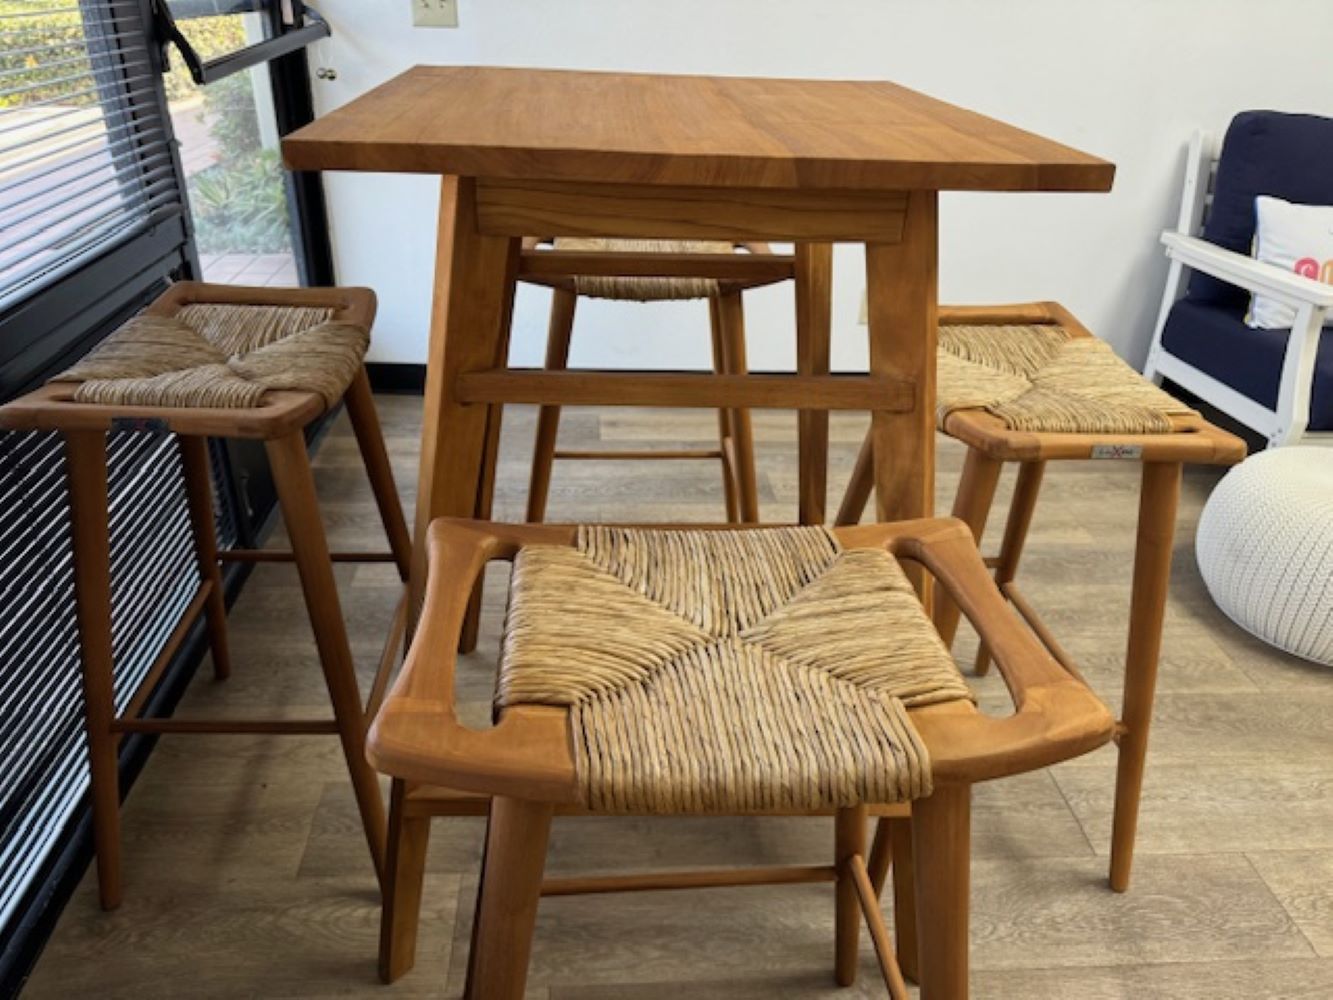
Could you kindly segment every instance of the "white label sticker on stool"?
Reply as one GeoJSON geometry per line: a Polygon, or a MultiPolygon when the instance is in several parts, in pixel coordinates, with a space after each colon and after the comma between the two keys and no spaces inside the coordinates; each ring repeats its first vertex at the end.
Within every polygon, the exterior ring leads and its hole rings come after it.
{"type": "Polygon", "coordinates": [[[1142,457],[1142,445],[1117,444],[1100,444],[1092,446],[1091,459],[1138,460],[1142,457]]]}

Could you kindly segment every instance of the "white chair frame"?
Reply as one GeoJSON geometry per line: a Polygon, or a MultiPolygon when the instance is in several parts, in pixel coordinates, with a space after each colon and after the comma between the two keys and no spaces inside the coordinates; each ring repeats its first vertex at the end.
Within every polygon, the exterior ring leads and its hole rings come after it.
{"type": "Polygon", "coordinates": [[[1333,287],[1222,248],[1199,237],[1210,202],[1217,161],[1217,145],[1209,134],[1196,130],[1190,143],[1177,228],[1162,233],[1170,268],[1144,375],[1159,384],[1165,377],[1265,437],[1270,447],[1296,444],[1333,446],[1333,432],[1307,433],[1316,358],[1324,323],[1333,307],[1333,287]],[[1160,341],[1170,309],[1186,292],[1188,270],[1197,270],[1248,291],[1262,293],[1297,310],[1284,358],[1276,409],[1265,407],[1167,350],[1160,341]]]}

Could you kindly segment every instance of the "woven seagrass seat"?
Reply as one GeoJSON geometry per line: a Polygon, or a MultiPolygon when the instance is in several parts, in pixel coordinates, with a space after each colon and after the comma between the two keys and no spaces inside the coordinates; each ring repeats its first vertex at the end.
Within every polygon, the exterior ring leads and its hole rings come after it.
{"type": "Polygon", "coordinates": [[[317,393],[330,408],[340,400],[359,370],[369,343],[369,331],[361,324],[333,318],[335,310],[329,307],[191,302],[169,316],[144,314],[131,319],[53,381],[76,384],[74,402],[169,407],[250,408],[261,406],[269,390],[287,390],[317,393]]]}
{"type": "Polygon", "coordinates": [[[1194,415],[1194,411],[1146,380],[1117,357],[1110,346],[1079,328],[1053,323],[948,323],[940,325],[937,361],[937,422],[945,430],[951,413],[981,409],[1000,419],[1009,430],[1075,434],[1162,434],[1174,431],[1173,417],[1194,415]]]}
{"type": "MultiPolygon", "coordinates": [[[[715,373],[742,374],[747,370],[742,293],[746,290],[794,278],[795,256],[776,254],[765,244],[749,243],[740,246],[724,241],[561,237],[551,240],[547,250],[539,238],[526,239],[520,265],[520,280],[553,288],[545,368],[556,372],[567,369],[577,302],[582,298],[648,303],[670,301],[707,300],[715,373]]],[[[757,523],[759,518],[753,435],[749,410],[734,408],[720,410],[718,447],[663,450],[559,450],[557,444],[561,406],[544,404],[539,411],[527,505],[527,521],[544,521],[554,462],[558,459],[711,460],[720,462],[727,519],[735,523],[757,523]]],[[[488,517],[490,508],[484,504],[479,513],[488,517]]]]}
{"type": "MultiPolygon", "coordinates": [[[[1142,462],[1142,485],[1124,693],[1111,864],[1111,886],[1121,892],[1128,884],[1159,652],[1182,463],[1233,464],[1245,456],[1244,445],[1129,367],[1066,310],[1053,302],[1010,306],[941,308],[937,357],[937,427],[969,447],[952,510],[981,541],[1004,462],[1019,463],[1017,481],[999,554],[990,561],[1002,592],[1071,671],[1074,666],[1014,581],[1048,460],[1124,460],[1142,462]]],[[[870,492],[873,455],[867,436],[838,516],[839,525],[859,521],[870,492]]],[[[957,606],[943,598],[934,610],[934,623],[945,642],[951,644],[959,619],[957,606]]],[[[977,674],[987,671],[991,656],[983,641],[976,663],[977,674]]]]}
{"type": "Polygon", "coordinates": [[[893,998],[908,996],[886,929],[865,851],[867,815],[904,815],[899,803],[911,802],[911,837],[921,846],[910,866],[929,891],[916,898],[927,949],[967,923],[969,786],[1077,756],[1111,739],[1111,716],[1080,680],[1070,677],[1005,608],[963,524],[934,519],[854,528],[672,529],[514,525],[440,519],[429,530],[430,573],[420,623],[401,672],[371,729],[367,752],[378,769],[394,777],[389,882],[382,926],[381,974],[392,980],[412,965],[431,816],[468,793],[488,797],[489,826],[466,995],[507,1000],[522,997],[535,912],[541,895],[831,881],[836,884],[836,976],[846,986],[855,978],[859,921],[863,914],[893,998]],[[548,831],[553,815],[830,815],[834,817],[834,865],[543,879],[548,831]],[[490,560],[513,561],[493,727],[475,730],[459,723],[454,703],[456,649],[473,585],[490,560]],[[981,714],[925,614],[899,560],[917,562],[960,604],[994,648],[1016,707],[1008,718],[981,714]]]}
{"type": "Polygon", "coordinates": [[[846,550],[822,527],[763,529],[737,532],[640,530],[584,526],[572,546],[528,546],[516,558],[497,698],[499,708],[530,704],[568,707],[581,802],[594,811],[673,814],[814,810],[910,800],[931,793],[928,754],[907,718],[907,708],[969,697],[968,690],[896,561],[885,550],[846,550]]]}
{"type": "Polygon", "coordinates": [[[364,755],[365,718],[377,709],[406,629],[406,593],[400,602],[370,697],[362,702],[303,432],[306,426],[342,402],[355,433],[391,551],[338,553],[338,561],[393,562],[404,582],[409,572],[411,542],[398,498],[363,360],[376,307],[374,292],[363,288],[257,288],[178,282],[52,382],[0,408],[0,427],[16,430],[56,430],[64,438],[73,542],[75,595],[81,654],[100,896],[104,908],[114,908],[122,901],[117,743],[125,733],[225,733],[318,734],[339,737],[375,872],[384,872],[386,822],[379,784],[364,755]],[[205,619],[215,678],[230,676],[223,563],[291,562],[298,570],[332,710],[330,718],[144,718],[144,706],[197,619],[205,619]],[[201,584],[158,658],[122,704],[113,689],[113,622],[107,438],[113,434],[174,432],[178,461],[162,471],[180,474],[201,584]],[[215,458],[209,439],[261,440],[292,551],[218,549],[213,508],[215,458]]]}
{"type": "MultiPolygon", "coordinates": [[[[573,281],[576,293],[583,297],[646,302],[711,298],[720,295],[720,285],[717,279],[691,276],[575,275],[573,281]]],[[[633,254],[726,254],[735,252],[732,244],[718,241],[703,241],[559,237],[552,242],[556,251],[599,252],[633,254]]]]}

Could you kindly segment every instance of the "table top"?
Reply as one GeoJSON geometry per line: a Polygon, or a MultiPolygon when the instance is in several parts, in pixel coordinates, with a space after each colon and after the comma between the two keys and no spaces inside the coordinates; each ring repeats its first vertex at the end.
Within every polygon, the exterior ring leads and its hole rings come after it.
{"type": "Polygon", "coordinates": [[[284,160],[291,169],[435,173],[488,178],[717,187],[866,190],[1108,191],[1116,169],[1111,163],[1009,125],[887,82],[681,76],[476,67],[417,66],[292,134],[283,141],[284,160]]]}

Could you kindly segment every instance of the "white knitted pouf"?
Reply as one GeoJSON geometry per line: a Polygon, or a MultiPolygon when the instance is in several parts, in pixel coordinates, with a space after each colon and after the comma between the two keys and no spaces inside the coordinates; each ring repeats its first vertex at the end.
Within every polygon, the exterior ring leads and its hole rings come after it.
{"type": "Polygon", "coordinates": [[[1212,598],[1230,619],[1271,645],[1316,662],[1333,665],[1333,449],[1318,447],[1275,448],[1254,455],[1226,474],[1210,497],[1200,519],[1195,546],[1199,567],[1212,598]]]}

